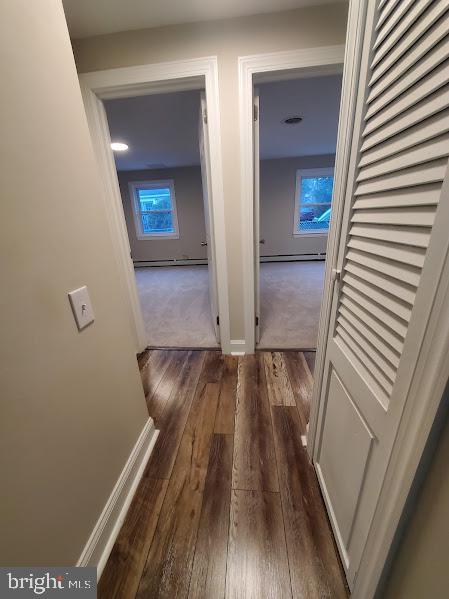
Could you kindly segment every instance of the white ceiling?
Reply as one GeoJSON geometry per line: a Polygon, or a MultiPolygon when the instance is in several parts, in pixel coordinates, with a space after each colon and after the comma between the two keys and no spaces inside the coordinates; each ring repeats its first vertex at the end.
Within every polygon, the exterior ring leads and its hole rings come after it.
{"type": "MultiPolygon", "coordinates": [[[[105,101],[112,141],[128,143],[129,151],[122,153],[114,153],[118,170],[133,170],[198,165],[200,160],[198,145],[199,91],[188,91],[166,94],[159,94],[105,101]]],[[[314,77],[260,84],[260,154],[262,159],[327,154],[335,153],[341,81],[341,75],[329,75],[324,77],[314,77]],[[303,122],[298,125],[289,126],[282,123],[283,118],[296,115],[303,116],[303,122]]]]}
{"type": "Polygon", "coordinates": [[[315,77],[269,83],[259,85],[260,105],[260,153],[262,159],[328,154],[335,153],[341,88],[342,75],[329,75],[324,77],[315,77]],[[304,120],[296,125],[284,125],[281,120],[291,116],[301,116],[304,120]]]}
{"type": "Polygon", "coordinates": [[[72,38],[80,38],[123,31],[178,24],[229,18],[281,11],[307,6],[339,2],[347,0],[244,0],[177,0],[63,0],[64,7],[70,32],[72,38]]]}
{"type": "Polygon", "coordinates": [[[199,90],[182,92],[142,96],[105,101],[105,105],[112,141],[120,141],[129,144],[129,150],[123,153],[115,153],[117,170],[132,170],[196,165],[200,163],[198,133],[200,94],[199,90]]]}

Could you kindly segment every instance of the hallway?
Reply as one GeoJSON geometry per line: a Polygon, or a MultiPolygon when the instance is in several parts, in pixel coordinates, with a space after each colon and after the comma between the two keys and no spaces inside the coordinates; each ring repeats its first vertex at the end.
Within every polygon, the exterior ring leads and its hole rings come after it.
{"type": "Polygon", "coordinates": [[[344,579],[314,471],[301,444],[308,417],[314,354],[293,352],[273,353],[265,352],[239,358],[212,351],[179,351],[153,350],[140,357],[140,366],[149,412],[161,433],[99,583],[99,598],[245,597],[282,599],[288,597],[321,598],[347,597],[344,579]]]}

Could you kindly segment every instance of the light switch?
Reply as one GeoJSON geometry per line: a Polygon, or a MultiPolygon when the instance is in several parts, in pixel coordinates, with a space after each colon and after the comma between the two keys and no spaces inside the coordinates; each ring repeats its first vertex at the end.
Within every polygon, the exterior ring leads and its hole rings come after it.
{"type": "Polygon", "coordinates": [[[68,293],[69,298],[74,316],[79,330],[81,330],[94,321],[94,314],[86,285],[68,293]]]}

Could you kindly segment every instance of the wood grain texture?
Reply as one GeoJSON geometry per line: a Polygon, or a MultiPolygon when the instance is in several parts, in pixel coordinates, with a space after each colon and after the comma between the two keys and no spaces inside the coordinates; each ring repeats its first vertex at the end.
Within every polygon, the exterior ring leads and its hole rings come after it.
{"type": "Polygon", "coordinates": [[[167,487],[169,481],[144,477],[140,482],[121,529],[117,538],[98,585],[98,599],[133,599],[137,591],[152,540],[167,487]]]}
{"type": "Polygon", "coordinates": [[[221,385],[219,401],[214,431],[223,434],[234,434],[235,409],[237,386],[238,364],[239,359],[235,356],[226,355],[224,358],[224,367],[221,381],[221,385]]]}
{"type": "Polygon", "coordinates": [[[268,399],[271,405],[280,405],[295,406],[296,403],[283,355],[281,352],[264,352],[262,355],[264,363],[268,399]]]}
{"type": "Polygon", "coordinates": [[[192,401],[203,367],[205,356],[204,352],[191,351],[188,355],[186,360],[180,371],[167,403],[164,416],[161,423],[161,429],[152,454],[146,469],[146,475],[153,478],[169,478],[174,464],[181,439],[192,401]]]}
{"type": "Polygon", "coordinates": [[[284,352],[284,359],[298,410],[300,418],[301,433],[305,434],[310,415],[310,404],[313,388],[313,378],[311,374],[306,361],[302,352],[284,352]]]}
{"type": "Polygon", "coordinates": [[[229,521],[232,463],[233,439],[231,435],[214,434],[211,447],[198,532],[192,573],[190,581],[189,595],[190,599],[218,599],[224,597],[226,572],[229,521]]]}
{"type": "Polygon", "coordinates": [[[190,355],[188,351],[178,351],[170,352],[162,350],[153,350],[152,357],[148,362],[145,370],[146,385],[148,389],[147,402],[149,412],[155,423],[156,428],[161,428],[163,415],[174,388],[179,380],[180,373],[190,355]]]}
{"type": "Polygon", "coordinates": [[[290,568],[293,596],[309,598],[321,597],[346,598],[347,594],[344,578],[334,544],[330,527],[314,470],[301,443],[299,417],[296,408],[275,406],[271,408],[279,474],[279,480],[290,568]]]}
{"type": "Polygon", "coordinates": [[[229,597],[268,598],[299,597],[307,599],[348,597],[343,574],[315,474],[299,438],[305,431],[313,380],[305,355],[294,351],[251,355],[240,358],[225,356],[218,352],[152,350],[140,359],[148,380],[149,404],[158,421],[160,435],[99,583],[99,599],[165,597],[218,598],[229,597]],[[295,405],[270,405],[269,394],[272,404],[294,401],[295,405]]]}
{"type": "Polygon", "coordinates": [[[156,529],[136,597],[143,598],[152,597],[185,597],[188,591],[202,502],[203,491],[205,482],[219,393],[219,383],[207,383],[196,392],[173,469],[156,529]]]}
{"type": "Polygon", "coordinates": [[[273,438],[263,363],[263,359],[260,354],[244,356],[239,363],[236,408],[232,489],[279,491],[273,438]]]}
{"type": "Polygon", "coordinates": [[[226,584],[226,597],[230,599],[239,598],[263,598],[282,599],[292,597],[289,571],[280,498],[278,493],[233,490],[231,497],[230,527],[226,584]]]}

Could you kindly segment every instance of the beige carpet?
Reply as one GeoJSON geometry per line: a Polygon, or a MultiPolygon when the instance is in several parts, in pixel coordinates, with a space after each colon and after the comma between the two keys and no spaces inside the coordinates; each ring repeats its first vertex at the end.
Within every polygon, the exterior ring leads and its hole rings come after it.
{"type": "Polygon", "coordinates": [[[292,348],[305,349],[316,348],[320,309],[323,289],[325,261],[308,261],[306,262],[278,262],[261,264],[260,284],[261,288],[261,327],[260,348],[292,348]]]}
{"type": "Polygon", "coordinates": [[[208,348],[217,347],[213,326],[210,306],[208,284],[208,271],[207,266],[171,266],[169,267],[148,267],[135,269],[137,284],[149,346],[164,347],[208,348]]]}

